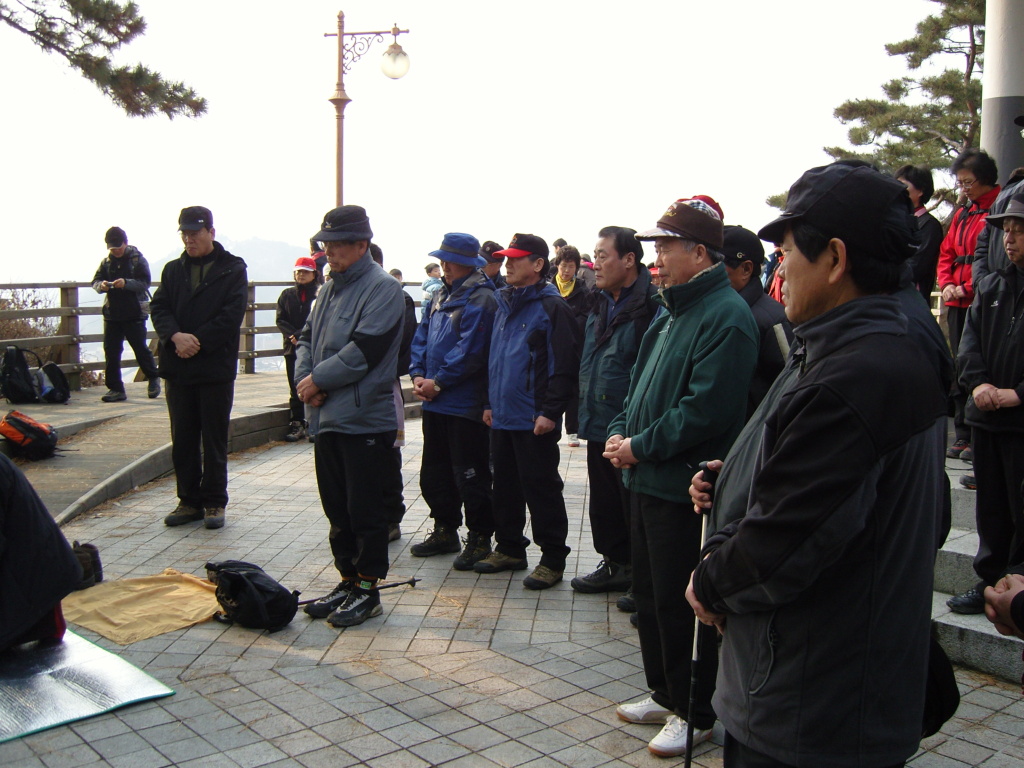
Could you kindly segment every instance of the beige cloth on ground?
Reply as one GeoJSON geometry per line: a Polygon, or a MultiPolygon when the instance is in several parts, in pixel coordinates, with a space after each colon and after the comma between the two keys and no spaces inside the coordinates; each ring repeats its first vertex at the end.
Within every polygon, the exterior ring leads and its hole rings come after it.
{"type": "Polygon", "coordinates": [[[209,581],[168,568],[161,575],[103,582],[85,590],[73,592],[62,601],[63,614],[68,621],[95,632],[122,645],[126,645],[209,620],[219,609],[214,586],[209,581]]]}

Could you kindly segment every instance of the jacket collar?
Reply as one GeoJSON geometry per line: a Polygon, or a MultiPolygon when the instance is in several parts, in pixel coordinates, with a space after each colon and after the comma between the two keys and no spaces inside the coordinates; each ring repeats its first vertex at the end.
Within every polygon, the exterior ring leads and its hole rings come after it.
{"type": "Polygon", "coordinates": [[[806,357],[805,366],[812,365],[850,343],[867,335],[882,333],[896,335],[905,335],[907,328],[907,319],[902,313],[897,299],[889,295],[872,295],[858,298],[840,305],[794,328],[794,334],[801,343],[806,357]]]}
{"type": "Polygon", "coordinates": [[[337,273],[331,270],[331,282],[339,285],[346,285],[360,278],[371,269],[377,267],[368,249],[361,258],[343,272],[337,273]]]}
{"type": "Polygon", "coordinates": [[[719,263],[699,273],[692,278],[685,284],[672,286],[662,291],[659,300],[669,311],[673,317],[681,314],[700,300],[712,292],[725,288],[732,290],[723,264],[719,263]]]}
{"type": "Polygon", "coordinates": [[[481,269],[476,269],[465,278],[454,291],[448,293],[449,289],[447,285],[441,290],[446,292],[446,296],[442,301],[443,304],[449,304],[457,302],[465,302],[473,291],[479,288],[489,287],[493,289],[494,285],[481,269]]]}
{"type": "Polygon", "coordinates": [[[756,277],[752,276],[750,280],[744,288],[739,291],[739,294],[744,300],[749,307],[753,308],[763,296],[767,295],[760,283],[760,280],[756,277]]]}

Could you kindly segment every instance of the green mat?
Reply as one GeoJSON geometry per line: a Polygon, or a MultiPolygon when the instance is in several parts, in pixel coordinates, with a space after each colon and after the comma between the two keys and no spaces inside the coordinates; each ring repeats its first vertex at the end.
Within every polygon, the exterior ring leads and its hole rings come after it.
{"type": "Polygon", "coordinates": [[[0,743],[58,726],[95,716],[134,703],[172,695],[174,691],[119,657],[68,631],[61,643],[47,645],[31,644],[0,654],[0,743]]]}

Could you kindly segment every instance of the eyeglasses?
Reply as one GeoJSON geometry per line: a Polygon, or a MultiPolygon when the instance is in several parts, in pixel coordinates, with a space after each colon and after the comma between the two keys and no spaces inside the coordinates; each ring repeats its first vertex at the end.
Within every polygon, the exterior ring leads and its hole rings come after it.
{"type": "Polygon", "coordinates": [[[977,178],[968,182],[966,181],[958,180],[955,184],[956,187],[959,187],[966,191],[973,187],[978,182],[977,178]]]}
{"type": "Polygon", "coordinates": [[[184,230],[180,232],[182,241],[193,239],[197,239],[200,237],[200,233],[204,230],[192,230],[184,231],[184,230]]]}

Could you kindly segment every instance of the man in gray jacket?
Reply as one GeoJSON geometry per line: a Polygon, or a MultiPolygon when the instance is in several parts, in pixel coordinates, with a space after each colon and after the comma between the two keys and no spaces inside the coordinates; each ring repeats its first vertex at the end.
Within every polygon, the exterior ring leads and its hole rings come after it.
{"type": "Polygon", "coordinates": [[[304,607],[307,614],[339,627],[354,626],[382,612],[376,584],[388,574],[388,524],[384,502],[392,449],[396,441],[397,425],[392,390],[403,326],[405,305],[401,285],[374,262],[368,248],[373,234],[364,208],[346,205],[329,211],[314,239],[323,244],[332,277],[321,290],[308,320],[299,337],[295,377],[298,395],[310,408],[310,432],[315,435],[315,466],[322,505],[330,524],[330,545],[342,582],[329,594],[304,607]]]}

